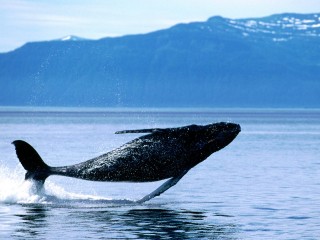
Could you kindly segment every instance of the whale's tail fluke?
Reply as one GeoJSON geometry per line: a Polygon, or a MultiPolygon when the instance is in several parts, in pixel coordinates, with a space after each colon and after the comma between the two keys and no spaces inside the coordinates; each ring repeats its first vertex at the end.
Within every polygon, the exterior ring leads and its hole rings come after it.
{"type": "Polygon", "coordinates": [[[50,169],[52,168],[45,163],[37,152],[31,145],[24,141],[20,140],[17,140],[12,143],[15,147],[17,156],[20,162],[24,168],[27,172],[25,176],[25,180],[33,180],[38,181],[43,183],[50,174],[50,169]]]}

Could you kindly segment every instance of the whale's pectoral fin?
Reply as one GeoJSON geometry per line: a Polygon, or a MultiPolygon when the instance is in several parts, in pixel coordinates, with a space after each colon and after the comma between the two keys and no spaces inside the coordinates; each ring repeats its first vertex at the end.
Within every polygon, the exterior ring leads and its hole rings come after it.
{"type": "Polygon", "coordinates": [[[115,132],[115,134],[119,134],[132,133],[153,133],[160,130],[161,129],[155,128],[153,129],[145,129],[129,130],[124,130],[115,132]]]}
{"type": "Polygon", "coordinates": [[[143,203],[150,200],[155,197],[158,196],[169,189],[170,188],[177,184],[182,177],[189,171],[189,170],[190,169],[186,170],[181,174],[178,176],[171,178],[168,180],[155,190],[141,199],[137,201],[135,202],[137,203],[143,203]]]}
{"type": "Polygon", "coordinates": [[[115,132],[115,134],[119,134],[134,133],[150,133],[161,132],[168,131],[168,129],[162,128],[164,129],[160,128],[151,128],[149,129],[145,129],[129,130],[124,130],[115,132]]]}

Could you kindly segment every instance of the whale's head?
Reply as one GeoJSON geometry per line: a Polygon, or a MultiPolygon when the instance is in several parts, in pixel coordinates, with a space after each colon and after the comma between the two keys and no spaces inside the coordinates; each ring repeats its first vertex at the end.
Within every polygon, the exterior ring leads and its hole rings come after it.
{"type": "Polygon", "coordinates": [[[213,153],[225,147],[234,140],[241,130],[240,124],[221,122],[205,125],[191,125],[175,128],[157,128],[149,129],[125,130],[116,132],[117,134],[130,133],[150,133],[138,138],[133,141],[136,147],[140,147],[147,142],[149,153],[153,149],[156,155],[163,153],[164,158],[168,158],[168,150],[173,158],[191,159],[190,166],[192,167],[196,164],[204,160],[213,153]]]}
{"type": "Polygon", "coordinates": [[[217,151],[223,148],[233,141],[240,132],[241,128],[239,124],[232,123],[220,122],[221,123],[210,124],[206,126],[204,126],[204,130],[202,144],[204,144],[205,148],[213,152],[217,151]]]}
{"type": "Polygon", "coordinates": [[[241,130],[240,124],[221,122],[219,123],[215,123],[201,126],[197,125],[191,125],[186,127],[187,133],[186,135],[189,146],[193,150],[195,154],[202,157],[201,161],[203,160],[213,153],[223,148],[229,144],[234,140],[241,130]]]}

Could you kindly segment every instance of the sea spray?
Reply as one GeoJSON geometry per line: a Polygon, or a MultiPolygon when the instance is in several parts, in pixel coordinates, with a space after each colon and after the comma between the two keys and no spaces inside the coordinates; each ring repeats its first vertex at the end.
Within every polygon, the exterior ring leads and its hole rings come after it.
{"type": "Polygon", "coordinates": [[[14,203],[20,201],[17,199],[26,199],[26,195],[28,195],[28,192],[26,184],[23,184],[23,179],[17,177],[17,175],[16,171],[10,170],[9,168],[2,166],[0,166],[0,200],[1,202],[10,203],[14,203]]]}
{"type": "Polygon", "coordinates": [[[0,203],[13,204],[56,204],[60,205],[71,204],[71,205],[79,203],[89,204],[114,203],[132,203],[132,201],[123,199],[117,200],[100,196],[74,193],[66,191],[64,188],[50,181],[46,181],[45,185],[43,186],[38,183],[34,181],[24,181],[24,175],[25,173],[23,169],[17,167],[16,169],[10,169],[7,167],[0,164],[0,203]]]}
{"type": "Polygon", "coordinates": [[[30,181],[24,181],[24,174],[22,169],[18,168],[13,170],[6,167],[0,164],[0,202],[12,204],[17,203],[40,203],[45,201],[45,196],[42,189],[40,189],[37,185],[30,181]]]}

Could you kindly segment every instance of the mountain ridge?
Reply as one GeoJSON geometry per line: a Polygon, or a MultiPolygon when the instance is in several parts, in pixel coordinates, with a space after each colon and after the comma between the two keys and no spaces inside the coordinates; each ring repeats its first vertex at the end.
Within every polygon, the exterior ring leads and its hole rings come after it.
{"type": "Polygon", "coordinates": [[[121,37],[108,37],[95,40],[71,41],[52,41],[28,43],[14,51],[0,55],[0,105],[71,106],[143,107],[320,107],[320,85],[319,81],[320,67],[320,24],[320,14],[278,14],[263,18],[231,19],[220,17],[211,17],[207,21],[177,24],[169,28],[145,34],[129,35],[121,37]]]}

